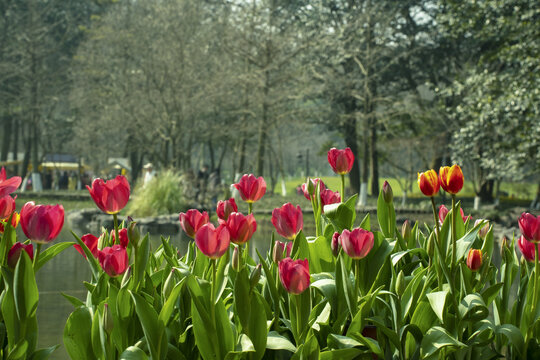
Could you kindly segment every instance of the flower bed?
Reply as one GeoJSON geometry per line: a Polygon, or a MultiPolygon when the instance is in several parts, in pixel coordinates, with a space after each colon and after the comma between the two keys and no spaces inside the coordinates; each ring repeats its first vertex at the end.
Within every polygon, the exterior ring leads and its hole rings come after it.
{"type": "Polygon", "coordinates": [[[192,240],[185,254],[179,254],[164,237],[159,248],[151,249],[148,235],[141,236],[136,221],[118,222],[118,214],[128,202],[131,187],[123,176],[107,181],[96,179],[88,190],[99,209],[112,218],[112,226],[101,234],[74,234],[74,241],[41,247],[53,241],[63,225],[64,213],[62,206],[26,204],[17,215],[11,194],[20,185],[20,177],[8,178],[0,171],[1,267],[1,357],[7,359],[47,359],[58,346],[36,350],[37,329],[36,312],[39,296],[34,274],[51,259],[73,245],[91,269],[92,278],[80,286],[87,289],[86,301],[64,295],[75,307],[64,328],[64,345],[73,359],[234,359],[291,358],[352,359],[370,357],[408,359],[449,358],[534,358],[540,350],[537,339],[539,334],[539,266],[540,218],[524,212],[518,221],[522,237],[503,241],[500,268],[493,264],[494,231],[487,220],[474,221],[463,214],[457,197],[465,181],[458,165],[418,174],[419,189],[432,201],[434,227],[406,223],[398,230],[391,187],[385,182],[378,199],[376,220],[367,214],[355,228],[357,196],[342,200],[345,178],[353,163],[350,150],[331,149],[328,155],[329,163],[342,180],[341,192],[330,192],[321,181],[309,179],[301,188],[312,206],[316,232],[310,236],[303,231],[303,210],[289,203],[271,212],[275,233],[266,234],[271,250],[252,259],[248,250],[258,224],[252,209],[266,192],[265,179],[246,174],[235,186],[248,204],[248,214],[241,214],[233,198],[217,203],[218,224],[212,224],[207,213],[192,209],[180,214],[179,225],[192,240]],[[436,197],[441,188],[452,196],[451,208],[437,207],[436,197]],[[28,240],[18,242],[14,229],[20,224],[28,240]],[[371,222],[377,222],[381,231],[372,231],[371,222]],[[519,260],[515,247],[523,254],[519,260]]]}

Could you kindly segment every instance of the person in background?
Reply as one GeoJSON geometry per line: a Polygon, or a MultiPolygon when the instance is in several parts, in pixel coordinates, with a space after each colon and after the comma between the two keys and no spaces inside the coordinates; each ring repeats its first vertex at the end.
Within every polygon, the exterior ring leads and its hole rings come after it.
{"type": "Polygon", "coordinates": [[[152,163],[146,163],[143,168],[145,171],[144,177],[143,180],[143,186],[145,186],[154,178],[156,174],[154,170],[153,171],[153,167],[152,163]]]}

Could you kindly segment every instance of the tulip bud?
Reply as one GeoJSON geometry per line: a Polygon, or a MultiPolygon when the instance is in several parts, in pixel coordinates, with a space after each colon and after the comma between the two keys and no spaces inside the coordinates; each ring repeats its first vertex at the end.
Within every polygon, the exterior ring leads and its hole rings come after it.
{"type": "Polygon", "coordinates": [[[395,286],[396,290],[396,294],[400,297],[402,296],[405,290],[405,277],[403,271],[401,270],[398,275],[396,280],[396,284],[395,286]]]}
{"type": "Polygon", "coordinates": [[[164,299],[168,299],[176,283],[175,269],[172,269],[163,286],[163,291],[162,289],[164,299]]]}
{"type": "Polygon", "coordinates": [[[104,306],[103,318],[102,320],[103,328],[108,335],[110,335],[112,331],[114,326],[114,322],[113,317],[110,310],[109,309],[109,304],[105,303],[104,306]]]}
{"type": "Polygon", "coordinates": [[[307,187],[308,193],[310,196],[314,196],[315,194],[315,186],[313,180],[310,178],[308,178],[307,181],[307,187]]]}
{"type": "Polygon", "coordinates": [[[33,245],[31,244],[24,244],[16,241],[9,251],[8,254],[7,258],[8,258],[7,262],[9,267],[13,269],[15,268],[20,257],[22,251],[26,251],[31,261],[32,259],[33,261],[33,245]]]}
{"type": "Polygon", "coordinates": [[[470,249],[467,258],[466,262],[467,266],[471,271],[475,271],[479,270],[482,264],[482,254],[481,250],[477,249],[470,249]]]}
{"type": "Polygon", "coordinates": [[[407,220],[406,219],[402,226],[402,236],[406,241],[410,238],[411,234],[411,226],[409,221],[407,220]]]}
{"type": "Polygon", "coordinates": [[[128,230],[128,237],[129,241],[134,247],[138,247],[139,242],[140,238],[140,233],[138,229],[137,224],[134,220],[129,223],[128,230]]]}
{"type": "MultiPolygon", "coordinates": [[[[489,222],[488,222],[479,230],[478,235],[479,237],[483,239],[485,238],[489,230],[489,222]]],[[[475,222],[474,226],[476,227],[479,224],[485,220],[483,219],[477,219],[475,222]]]]}
{"type": "Polygon", "coordinates": [[[432,232],[429,237],[428,240],[427,248],[428,256],[431,258],[433,258],[434,254],[435,241],[436,241],[434,232],[432,232]]]}
{"type": "Polygon", "coordinates": [[[238,271],[239,271],[240,267],[240,262],[239,247],[235,245],[232,256],[232,261],[231,263],[233,270],[238,271]]]}
{"type": "Polygon", "coordinates": [[[261,276],[261,272],[262,266],[261,264],[258,264],[252,272],[250,276],[250,288],[252,289],[257,285],[259,281],[261,276]]]}
{"type": "Polygon", "coordinates": [[[339,238],[340,234],[339,232],[335,232],[333,235],[331,243],[331,247],[332,251],[334,257],[337,257],[339,253],[340,249],[340,245],[339,238]]]}
{"type": "Polygon", "coordinates": [[[393,192],[391,187],[387,180],[383,184],[382,190],[383,194],[384,201],[387,203],[391,203],[393,200],[393,192]]]}
{"type": "Polygon", "coordinates": [[[509,241],[507,237],[504,234],[503,236],[500,243],[500,250],[501,258],[505,259],[504,258],[505,248],[509,247],[508,246],[509,241]]]}

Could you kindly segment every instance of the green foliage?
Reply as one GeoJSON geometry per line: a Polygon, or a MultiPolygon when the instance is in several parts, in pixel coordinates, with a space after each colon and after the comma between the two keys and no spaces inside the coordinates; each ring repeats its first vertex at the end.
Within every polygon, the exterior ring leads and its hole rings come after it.
{"type": "Polygon", "coordinates": [[[165,170],[156,175],[147,185],[138,185],[133,192],[133,196],[129,203],[129,208],[127,212],[136,216],[153,216],[178,213],[186,210],[189,205],[183,195],[181,177],[178,173],[172,170],[165,170]]]}

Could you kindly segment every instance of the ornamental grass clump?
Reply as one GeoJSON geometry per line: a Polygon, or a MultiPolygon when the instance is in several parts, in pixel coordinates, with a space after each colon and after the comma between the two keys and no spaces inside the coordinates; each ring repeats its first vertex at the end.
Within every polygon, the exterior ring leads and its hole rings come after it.
{"type": "MultiPolygon", "coordinates": [[[[253,258],[248,250],[262,214],[253,211],[253,204],[266,194],[264,178],[245,174],[237,185],[248,205],[248,215],[239,213],[235,202],[231,199],[218,203],[215,216],[192,208],[179,214],[180,226],[192,239],[186,252],[181,254],[162,236],[159,246],[151,247],[148,234],[140,235],[135,221],[118,222],[123,208],[104,209],[114,220],[114,229],[104,229],[101,234],[74,235],[75,242],[56,244],[34,254],[27,241],[17,243],[10,216],[0,222],[5,228],[0,247],[2,266],[1,318],[6,331],[0,334],[1,356],[14,359],[33,358],[46,359],[56,348],[36,350],[35,309],[39,298],[34,273],[47,261],[72,245],[83,255],[91,270],[91,278],[80,287],[88,291],[84,301],[64,295],[75,306],[64,327],[64,346],[73,359],[335,359],[478,359],[483,358],[536,359],[539,353],[540,320],[539,307],[540,279],[538,217],[525,212],[519,219],[521,234],[501,244],[501,265],[496,267],[492,260],[495,243],[492,225],[486,220],[473,221],[463,214],[458,196],[465,180],[459,165],[419,173],[418,184],[423,194],[432,199],[433,224],[409,223],[397,227],[391,186],[386,182],[378,197],[376,218],[367,213],[357,220],[357,194],[326,205],[320,200],[324,185],[308,179],[305,188],[312,204],[316,225],[315,235],[304,233],[302,208],[287,203],[272,212],[274,231],[264,236],[271,249],[262,255],[252,244],[253,258]],[[451,194],[451,204],[438,204],[440,189],[451,194]],[[515,247],[523,253],[521,261],[515,247]]],[[[329,157],[330,164],[341,176],[353,161],[348,151],[333,149],[329,157]]],[[[37,224],[50,224],[53,234],[59,223],[54,210],[48,215],[31,223],[38,235],[29,238],[53,240],[37,224]]],[[[125,187],[112,186],[110,197],[126,198],[125,187]]]]}

